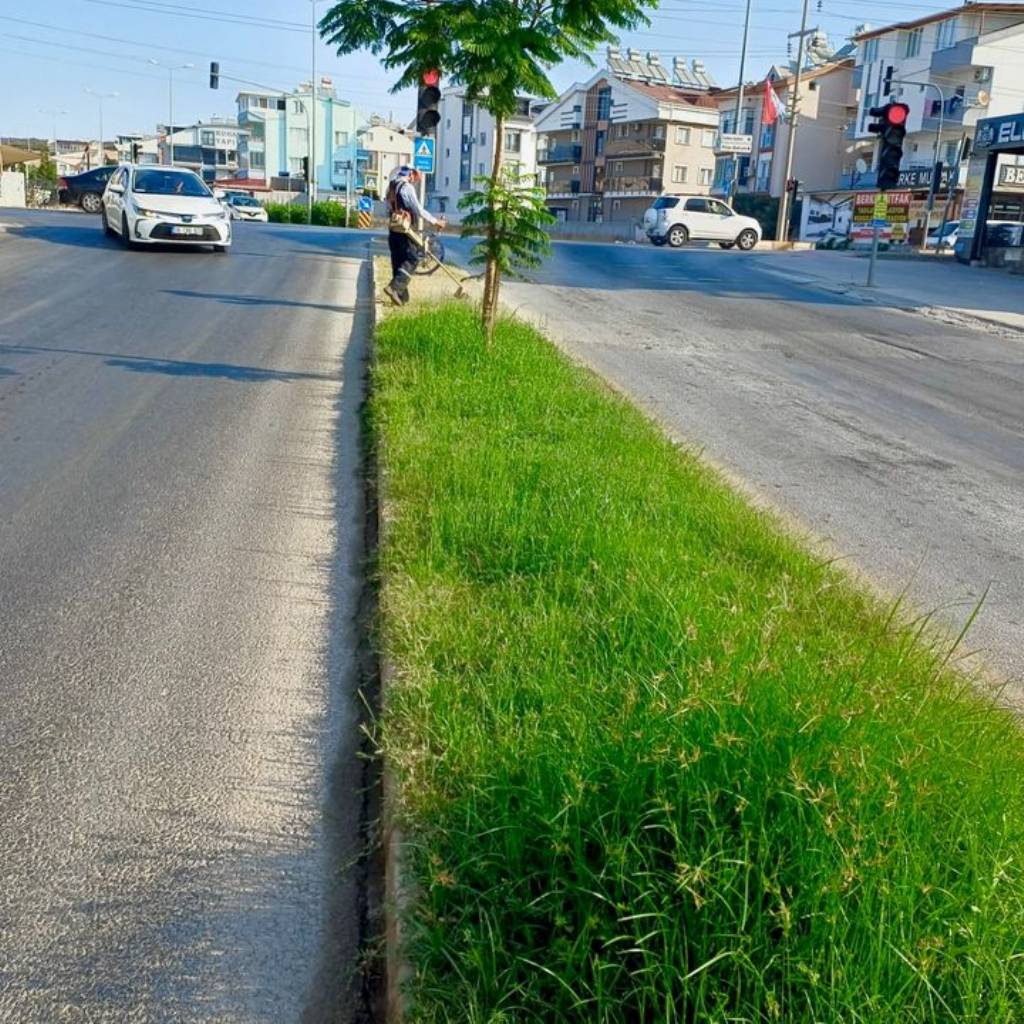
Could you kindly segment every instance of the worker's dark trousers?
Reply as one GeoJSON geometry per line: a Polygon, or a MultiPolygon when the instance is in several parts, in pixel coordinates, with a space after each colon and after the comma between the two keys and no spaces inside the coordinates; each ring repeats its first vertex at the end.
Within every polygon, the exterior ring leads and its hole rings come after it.
{"type": "Polygon", "coordinates": [[[418,252],[410,237],[404,233],[391,231],[389,235],[389,246],[393,276],[390,287],[404,298],[408,298],[408,286],[418,261],[418,252]]]}

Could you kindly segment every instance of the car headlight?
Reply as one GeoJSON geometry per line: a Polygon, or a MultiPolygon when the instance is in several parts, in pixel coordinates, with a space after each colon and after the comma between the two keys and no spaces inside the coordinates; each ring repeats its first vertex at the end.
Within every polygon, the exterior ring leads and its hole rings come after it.
{"type": "Polygon", "coordinates": [[[155,219],[161,216],[159,212],[146,208],[136,207],[136,212],[139,217],[150,219],[155,219]]]}
{"type": "Polygon", "coordinates": [[[223,220],[227,219],[229,215],[223,211],[218,212],[210,213],[210,219],[215,220],[223,220]]]}

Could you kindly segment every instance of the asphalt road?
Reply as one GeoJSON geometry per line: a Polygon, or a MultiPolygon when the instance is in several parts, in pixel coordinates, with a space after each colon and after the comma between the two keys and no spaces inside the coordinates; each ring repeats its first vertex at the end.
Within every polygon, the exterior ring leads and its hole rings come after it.
{"type": "Polygon", "coordinates": [[[363,802],[355,639],[364,522],[358,480],[358,425],[370,297],[362,234],[243,224],[231,256],[169,250],[129,252],[104,239],[94,217],[4,212],[0,220],[16,226],[0,239],[0,913],[0,1021],[24,1024],[171,1022],[350,1022],[360,1003],[350,981],[360,937],[359,831],[363,802]]]}
{"type": "Polygon", "coordinates": [[[867,574],[890,595],[905,591],[915,607],[957,630],[987,590],[980,615],[961,650],[980,650],[988,664],[1011,678],[1010,695],[1024,700],[1024,337],[1001,337],[914,314],[864,305],[853,299],[785,278],[779,256],[712,249],[668,250],[644,246],[562,244],[535,277],[537,283],[508,285],[505,298],[540,319],[565,347],[657,416],[675,435],[698,447],[867,574]]]}

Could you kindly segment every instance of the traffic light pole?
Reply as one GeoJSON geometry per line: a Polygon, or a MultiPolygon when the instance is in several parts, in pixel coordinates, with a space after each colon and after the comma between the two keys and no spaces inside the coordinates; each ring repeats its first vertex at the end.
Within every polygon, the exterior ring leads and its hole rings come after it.
{"type": "Polygon", "coordinates": [[[878,251],[879,239],[879,227],[876,220],[873,224],[872,239],[872,244],[870,253],[867,278],[866,287],[874,287],[875,283],[875,271],[878,251]]]}
{"type": "Polygon", "coordinates": [[[807,34],[808,0],[803,0],[801,25],[799,35],[797,62],[792,88],[790,108],[790,122],[787,140],[785,166],[783,178],[784,190],[780,200],[779,213],[776,230],[776,239],[781,242],[788,241],[790,210],[788,184],[792,176],[798,116],[799,92],[801,79],[805,40],[807,34]]]}

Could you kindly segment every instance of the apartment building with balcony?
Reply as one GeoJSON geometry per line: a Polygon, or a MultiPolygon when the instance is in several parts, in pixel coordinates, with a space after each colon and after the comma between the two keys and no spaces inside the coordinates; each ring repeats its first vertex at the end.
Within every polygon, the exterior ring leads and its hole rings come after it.
{"type": "Polygon", "coordinates": [[[312,116],[315,120],[315,149],[310,176],[316,181],[316,195],[345,192],[350,181],[355,188],[357,177],[357,128],[366,121],[348,100],[338,98],[330,77],[322,76],[315,90],[308,81],[289,93],[254,90],[240,92],[237,97],[237,125],[247,131],[247,138],[239,150],[239,177],[286,191],[295,180],[305,189],[304,170],[310,151],[312,116]]]}
{"type": "Polygon", "coordinates": [[[240,168],[239,153],[248,137],[248,131],[231,118],[215,117],[205,122],[201,121],[184,127],[175,126],[172,134],[166,125],[159,126],[156,148],[156,161],[143,160],[140,153],[140,162],[155,162],[166,164],[170,162],[170,141],[173,135],[173,153],[175,166],[189,168],[208,181],[236,177],[240,168]]]}
{"type": "Polygon", "coordinates": [[[853,83],[859,91],[858,109],[849,133],[855,150],[853,164],[841,183],[852,188],[872,188],[876,181],[876,137],[867,131],[870,109],[892,100],[906,103],[910,108],[902,163],[904,184],[922,198],[926,195],[937,159],[944,164],[939,196],[944,200],[950,179],[955,190],[963,182],[964,170],[956,164],[962,138],[972,139],[978,120],[1024,112],[1024,4],[978,2],[875,29],[862,30],[856,37],[858,51],[853,83]],[[885,95],[886,77],[892,79],[891,92],[885,95]]]}
{"type": "MultiPolygon", "coordinates": [[[[475,179],[491,173],[493,164],[496,124],[492,116],[478,104],[468,98],[464,88],[453,87],[444,91],[439,108],[441,118],[436,130],[435,173],[428,180],[428,206],[456,222],[459,218],[458,203],[466,193],[476,188],[475,179]]],[[[534,102],[529,97],[519,97],[516,114],[506,120],[503,129],[503,165],[514,173],[531,178],[537,174],[534,102]]]]}
{"type": "Polygon", "coordinates": [[[606,68],[568,90],[537,115],[537,161],[551,211],[564,222],[606,222],[639,220],[655,198],[664,192],[689,195],[708,195],[713,179],[719,110],[709,94],[714,84],[701,62],[676,59],[670,69],[662,65],[658,54],[608,48],[606,68]]]}
{"type": "Polygon", "coordinates": [[[856,111],[856,99],[852,89],[854,58],[842,50],[823,59],[821,65],[804,68],[797,93],[794,69],[772,66],[760,81],[745,84],[743,103],[737,118],[738,87],[717,91],[714,96],[720,111],[722,133],[748,135],[753,138],[751,155],[720,154],[716,163],[713,192],[717,195],[728,195],[735,174],[736,180],[735,195],[760,195],[778,199],[785,189],[785,159],[791,121],[780,119],[769,125],[762,124],[762,111],[767,87],[773,90],[783,110],[791,111],[795,98],[798,118],[792,177],[799,181],[803,190],[833,189],[849,159],[847,131],[856,111]]]}

